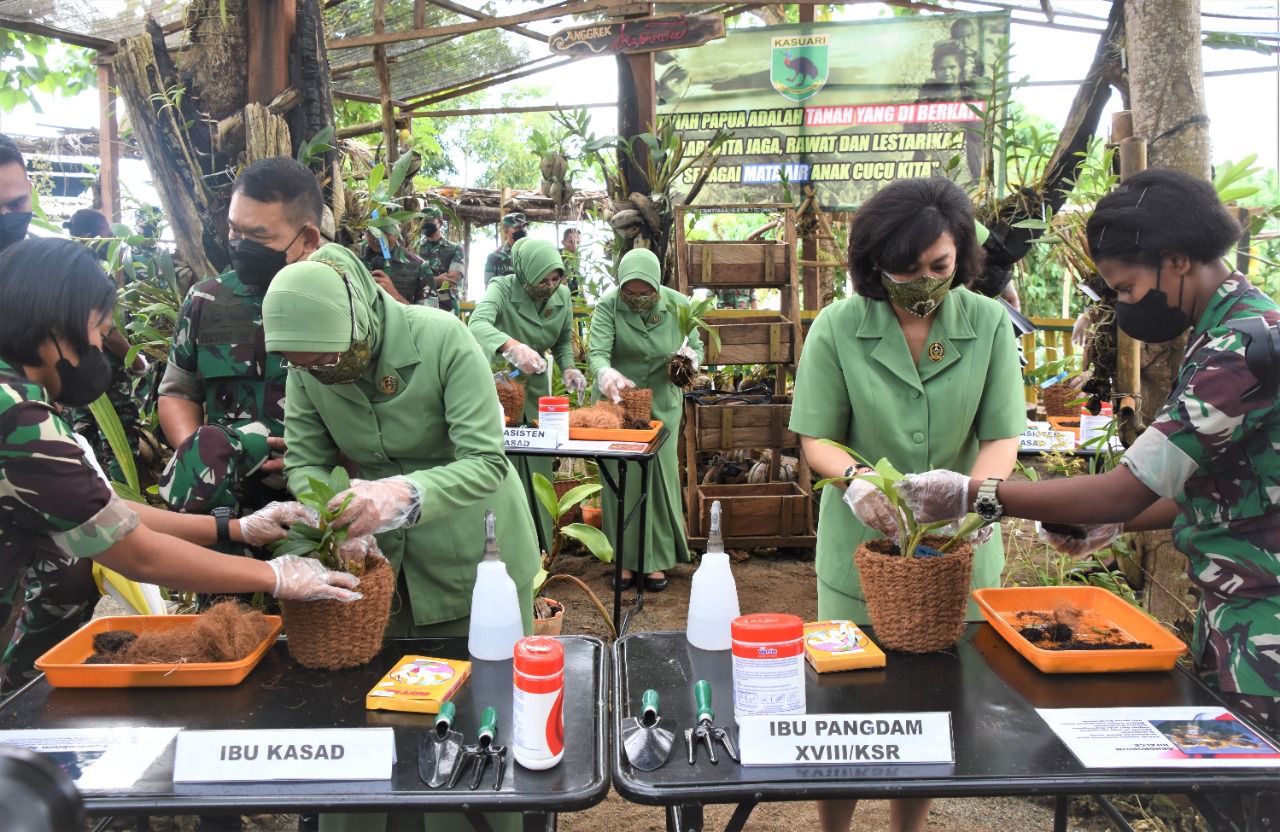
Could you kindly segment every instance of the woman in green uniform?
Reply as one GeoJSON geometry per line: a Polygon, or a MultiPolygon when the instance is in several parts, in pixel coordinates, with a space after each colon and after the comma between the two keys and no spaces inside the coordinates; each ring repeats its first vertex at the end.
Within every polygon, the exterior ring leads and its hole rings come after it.
{"type": "MultiPolygon", "coordinates": [[[[572,300],[567,286],[563,286],[564,265],[555,245],[542,240],[523,238],[512,246],[514,274],[496,277],[490,284],[469,319],[468,327],[487,357],[500,356],[522,373],[525,390],[524,422],[536,421],[539,397],[550,395],[544,352],[550,351],[561,369],[566,391],[580,396],[586,389],[586,376],[574,366],[572,338],[572,300]]],[[[550,457],[516,458],[516,468],[522,479],[528,481],[533,473],[540,473],[550,481],[553,476],[553,461],[550,457]]],[[[551,547],[551,519],[534,503],[530,509],[540,526],[544,545],[551,547]]]]}
{"type": "MultiPolygon", "coordinates": [[[[517,586],[526,635],[532,631],[532,588],[540,558],[520,483],[504,454],[499,407],[487,361],[462,323],[449,312],[395,303],[348,249],[328,244],[304,262],[288,265],[274,278],[262,305],[267,350],[282,353],[290,369],[286,384],[286,475],[291,491],[305,490],[308,477],[326,476],[342,455],[359,468],[350,490],[334,498],[337,505],[350,493],[354,498],[335,524],[356,536],[372,533],[397,575],[398,606],[393,609],[386,636],[466,636],[477,566],[483,556],[485,509],[496,513],[498,543],[508,571],[517,586]]],[[[407,813],[389,815],[323,815],[322,830],[424,829],[426,815],[407,813]]],[[[428,829],[471,829],[461,817],[430,815],[428,829]]],[[[489,817],[494,828],[519,829],[517,814],[504,825],[489,817]]]]}
{"type": "MultiPolygon", "coordinates": [[[[666,568],[690,560],[684,529],[677,447],[683,408],[682,391],[668,380],[667,366],[674,352],[687,356],[697,367],[702,357],[702,343],[696,338],[691,348],[679,330],[678,309],[689,306],[689,298],[660,284],[661,267],[656,256],[648,249],[634,249],[623,256],[618,268],[618,287],[604,295],[595,308],[590,324],[589,365],[597,381],[598,395],[619,402],[624,388],[652,389],[652,418],[662,421],[671,435],[660,450],[650,474],[645,555],[646,589],[657,592],[667,588],[666,568]]],[[[634,581],[639,549],[639,520],[628,528],[622,574],[625,589],[634,581]]],[[[605,533],[616,541],[619,521],[615,499],[603,500],[605,533]]],[[[629,514],[640,498],[637,488],[631,487],[623,511],[629,514]]],[[[639,483],[638,466],[628,472],[628,482],[639,483]]],[[[616,483],[618,476],[617,465],[607,462],[616,483]]]]}
{"type": "MultiPolygon", "coordinates": [[[[854,474],[859,464],[847,454],[818,440],[833,439],[873,462],[885,457],[902,472],[918,472],[941,466],[971,471],[978,477],[1007,477],[1013,467],[1026,416],[1013,329],[1002,305],[964,288],[979,272],[978,245],[969,200],[962,190],[946,179],[898,180],[877,193],[858,211],[850,236],[849,263],[856,296],[822,309],[806,339],[795,383],[790,429],[799,435],[811,469],[821,478],[854,474]]],[[[853,553],[864,540],[897,532],[884,496],[860,480],[844,491],[830,487],[822,492],[816,555],[819,617],[869,621],[853,553]]],[[[973,587],[998,586],[1005,557],[998,533],[974,550],[973,587]]],[[[922,829],[929,801],[892,801],[889,826],[901,830],[922,829]]],[[[855,804],[846,801],[820,803],[820,816],[826,831],[847,829],[855,804]]],[[[967,618],[980,617],[971,602],[967,618]]]]}

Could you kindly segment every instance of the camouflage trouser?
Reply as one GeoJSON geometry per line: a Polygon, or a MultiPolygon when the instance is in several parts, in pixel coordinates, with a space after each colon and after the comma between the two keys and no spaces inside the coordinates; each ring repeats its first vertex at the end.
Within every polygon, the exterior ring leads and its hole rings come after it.
{"type": "Polygon", "coordinates": [[[269,457],[266,430],[235,429],[217,425],[205,425],[179,446],[160,478],[159,493],[170,509],[184,513],[207,514],[216,508],[230,508],[237,513],[257,510],[273,499],[288,499],[283,489],[283,481],[278,477],[262,477],[256,472],[269,457]]]}
{"type": "MultiPolygon", "coordinates": [[[[1205,816],[1208,828],[1214,832],[1263,832],[1267,830],[1280,830],[1280,787],[1269,790],[1262,790],[1257,793],[1221,794],[1207,794],[1194,801],[1198,810],[1205,816]]],[[[1231,711],[1248,719],[1268,733],[1273,741],[1280,741],[1280,697],[1234,693],[1217,691],[1219,697],[1225,701],[1231,711]]],[[[1217,690],[1217,673],[1213,668],[1200,668],[1200,676],[1205,683],[1217,690]]]]}
{"type": "Polygon", "coordinates": [[[14,631],[0,661],[3,676],[0,680],[0,690],[7,691],[20,686],[35,676],[34,662],[39,656],[80,627],[90,618],[99,594],[92,577],[92,561],[88,558],[78,559],[63,553],[50,542],[46,542],[27,558],[19,557],[0,564],[0,626],[7,622],[14,608],[19,607],[19,617],[14,631]]]}

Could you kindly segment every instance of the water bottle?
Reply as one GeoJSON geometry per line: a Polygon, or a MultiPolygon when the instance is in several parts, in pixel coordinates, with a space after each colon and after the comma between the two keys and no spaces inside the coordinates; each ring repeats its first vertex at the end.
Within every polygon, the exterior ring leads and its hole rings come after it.
{"type": "Polygon", "coordinates": [[[731,623],[740,614],[735,582],[730,567],[729,558],[724,549],[721,527],[721,509],[719,501],[714,501],[711,508],[711,524],[706,551],[697,570],[693,576],[687,623],[687,639],[692,646],[705,650],[729,650],[732,644],[731,623]]]}
{"type": "Polygon", "coordinates": [[[483,559],[478,566],[473,593],[469,626],[468,651],[473,658],[484,661],[499,661],[513,659],[515,643],[524,636],[523,626],[516,585],[510,577],[502,560],[496,541],[494,512],[488,509],[485,513],[486,540],[483,559]]]}

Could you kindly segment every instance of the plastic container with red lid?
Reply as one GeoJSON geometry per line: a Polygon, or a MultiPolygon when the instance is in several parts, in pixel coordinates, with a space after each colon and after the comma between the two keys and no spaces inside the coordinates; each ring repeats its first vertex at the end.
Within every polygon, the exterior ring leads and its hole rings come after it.
{"type": "Polygon", "coordinates": [[[538,401],[538,422],[539,428],[550,432],[557,437],[557,444],[563,444],[569,440],[569,423],[570,401],[567,396],[541,396],[538,401]]]}
{"type": "Polygon", "coordinates": [[[806,712],[804,654],[803,645],[803,620],[795,615],[776,613],[759,613],[736,617],[731,624],[735,716],[802,714],[806,712]]]}
{"type": "Polygon", "coordinates": [[[537,770],[551,768],[562,760],[564,747],[563,697],[564,691],[564,646],[558,639],[543,636],[521,638],[515,645],[513,665],[513,753],[517,763],[526,768],[537,770]]]}

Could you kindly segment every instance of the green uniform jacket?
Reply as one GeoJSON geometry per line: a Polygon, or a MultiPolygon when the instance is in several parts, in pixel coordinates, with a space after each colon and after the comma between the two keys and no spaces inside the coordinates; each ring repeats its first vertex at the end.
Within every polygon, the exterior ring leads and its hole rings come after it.
{"type": "MultiPolygon", "coordinates": [[[[574,367],[572,339],[572,303],[568,288],[562,283],[540,309],[513,273],[493,279],[489,285],[482,300],[478,302],[467,324],[489,361],[498,355],[503,343],[513,338],[541,354],[550,349],[557,364],[562,370],[574,367]]],[[[549,394],[546,373],[522,377],[525,388],[525,422],[536,420],[538,398],[549,394]]]]}
{"type": "Polygon", "coordinates": [[[379,545],[395,569],[405,576],[414,623],[420,626],[469,616],[471,594],[484,543],[484,511],[491,508],[496,513],[498,542],[509,573],[519,588],[530,585],[539,567],[537,546],[521,486],[504,454],[500,410],[488,363],[458,318],[438,310],[400,305],[383,297],[380,348],[375,363],[358,383],[325,386],[305,372],[289,371],[286,404],[286,472],[292,492],[307,490],[307,476],[326,475],[338,462],[339,450],[359,466],[358,477],[371,480],[404,474],[422,488],[424,497],[417,525],[378,535],[379,545]]]}
{"type": "MultiPolygon", "coordinates": [[[[925,352],[918,365],[910,356],[900,325],[889,302],[853,297],[822,309],[805,341],[794,390],[790,429],[799,435],[836,440],[873,462],[883,457],[904,473],[918,473],[937,468],[968,472],[976,460],[980,442],[1019,436],[1025,428],[1026,418],[1016,344],[1009,319],[1001,304],[959,287],[948,293],[931,324],[925,352]],[[930,359],[933,343],[942,347],[941,360],[930,359]]],[[[859,522],[845,503],[839,488],[822,490],[816,557],[818,581],[860,601],[863,592],[852,556],[859,544],[877,534],[859,522]]],[[[1002,538],[997,534],[975,552],[974,586],[998,586],[1003,562],[1002,538]]],[[[970,603],[970,619],[978,615],[970,603]]]]}
{"type": "MultiPolygon", "coordinates": [[[[612,367],[635,383],[636,387],[652,389],[652,419],[661,420],[671,434],[660,450],[651,474],[648,530],[645,573],[664,570],[677,561],[689,561],[683,517],[677,448],[683,411],[683,392],[668,380],[667,367],[671,356],[682,345],[683,337],[679,330],[677,310],[690,305],[687,297],[667,287],[658,287],[661,299],[643,319],[620,299],[618,288],[606,293],[594,309],[590,323],[589,365],[594,378],[603,368],[612,367]]],[[[638,523],[633,523],[625,544],[626,568],[635,568],[638,540],[638,523]]],[[[615,500],[604,500],[606,532],[616,541],[615,500]]],[[[639,492],[638,469],[628,474],[628,509],[639,492]]],[[[690,345],[701,360],[703,355],[701,339],[694,337],[690,345]]]]}

